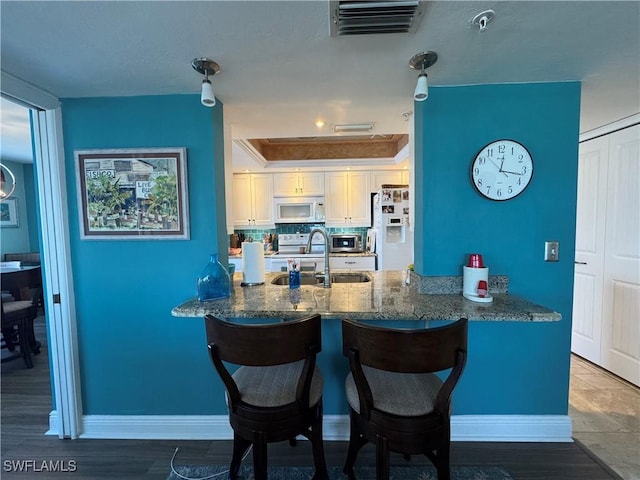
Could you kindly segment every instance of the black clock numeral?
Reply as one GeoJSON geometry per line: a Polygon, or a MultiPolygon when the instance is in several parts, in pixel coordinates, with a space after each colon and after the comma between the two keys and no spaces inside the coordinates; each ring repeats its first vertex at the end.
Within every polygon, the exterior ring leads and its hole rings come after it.
{"type": "Polygon", "coordinates": [[[503,145],[499,145],[498,148],[498,153],[502,154],[505,153],[506,149],[507,148],[503,145]]]}
{"type": "Polygon", "coordinates": [[[519,185],[521,185],[521,178],[518,178],[517,183],[519,185]]]}
{"type": "Polygon", "coordinates": [[[493,148],[489,148],[487,151],[487,156],[492,157],[493,155],[493,148]]]}
{"type": "Polygon", "coordinates": [[[484,157],[479,157],[478,162],[479,165],[484,165],[486,162],[486,158],[484,157]]]}
{"type": "Polygon", "coordinates": [[[509,185],[508,190],[508,194],[512,194],[513,193],[513,189],[511,185],[509,185]]]}
{"type": "Polygon", "coordinates": [[[487,187],[487,195],[491,194],[490,193],[491,186],[487,186],[486,189],[487,187]]]}
{"type": "Polygon", "coordinates": [[[496,195],[498,196],[496,197],[501,197],[502,195],[502,191],[501,189],[497,189],[496,195]]]}
{"type": "Polygon", "coordinates": [[[524,166],[522,168],[522,173],[525,174],[527,173],[527,168],[528,167],[524,166]]]}
{"type": "Polygon", "coordinates": [[[477,182],[478,187],[482,187],[483,184],[482,179],[478,179],[477,182]]]}

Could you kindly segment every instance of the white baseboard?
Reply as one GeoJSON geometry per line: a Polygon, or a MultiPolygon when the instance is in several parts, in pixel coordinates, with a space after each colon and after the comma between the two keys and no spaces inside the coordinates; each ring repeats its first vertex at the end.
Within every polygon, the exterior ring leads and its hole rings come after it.
{"type": "MultiPolygon", "coordinates": [[[[138,415],[87,415],[82,418],[80,438],[123,439],[228,440],[233,438],[227,415],[186,416],[138,415]]],[[[519,442],[572,442],[572,421],[568,415],[453,415],[451,421],[452,441],[519,442]]],[[[349,415],[324,415],[323,420],[323,440],[349,440],[349,415]]],[[[57,435],[56,411],[50,413],[50,429],[46,434],[57,435]]]]}

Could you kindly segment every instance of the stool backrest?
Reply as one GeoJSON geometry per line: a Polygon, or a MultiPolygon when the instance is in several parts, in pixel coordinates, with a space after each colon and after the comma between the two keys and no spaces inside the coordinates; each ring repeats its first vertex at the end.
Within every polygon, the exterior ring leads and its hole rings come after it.
{"type": "Polygon", "coordinates": [[[357,351],[359,364],[378,369],[395,372],[408,373],[427,373],[445,370],[453,367],[465,361],[467,349],[467,319],[463,318],[449,325],[434,328],[406,330],[378,327],[346,319],[342,322],[343,340],[343,354],[349,358],[352,351],[357,351]]]}
{"type": "Polygon", "coordinates": [[[296,320],[270,324],[240,324],[228,322],[208,314],[205,318],[207,342],[210,346],[214,345],[220,360],[238,365],[253,366],[263,366],[276,365],[295,362],[307,358],[310,353],[318,353],[321,349],[321,318],[319,314],[296,320]]]}

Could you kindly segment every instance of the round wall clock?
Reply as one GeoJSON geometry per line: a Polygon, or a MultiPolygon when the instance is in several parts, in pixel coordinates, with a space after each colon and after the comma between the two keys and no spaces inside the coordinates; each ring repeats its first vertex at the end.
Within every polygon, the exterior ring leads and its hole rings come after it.
{"type": "Polygon", "coordinates": [[[501,139],[492,142],[483,147],[475,157],[471,165],[471,180],[475,188],[482,196],[495,201],[503,201],[511,199],[523,192],[531,181],[533,173],[533,161],[530,153],[523,145],[513,140],[501,139]]]}

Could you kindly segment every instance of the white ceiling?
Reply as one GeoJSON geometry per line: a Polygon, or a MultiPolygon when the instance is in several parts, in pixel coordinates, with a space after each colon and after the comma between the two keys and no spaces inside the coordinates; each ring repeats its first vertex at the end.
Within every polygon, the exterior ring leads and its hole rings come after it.
{"type": "MultiPolygon", "coordinates": [[[[216,95],[223,103],[233,139],[330,135],[332,123],[375,121],[374,133],[407,133],[408,124],[401,114],[413,110],[412,95],[418,73],[407,66],[411,56],[424,50],[434,50],[440,55],[437,63],[428,69],[430,86],[441,86],[520,82],[582,81],[581,133],[640,112],[640,1],[583,1],[427,2],[424,17],[416,34],[402,34],[337,37],[329,36],[329,0],[237,1],[180,1],[75,1],[69,2],[1,1],[1,70],[29,82],[58,97],[85,97],[199,93],[202,77],[190,67],[193,57],[207,56],[220,64],[221,72],[212,79],[216,95]],[[485,32],[479,32],[469,21],[484,9],[493,9],[496,15],[485,32]],[[313,123],[320,118],[327,124],[320,131],[313,123]]],[[[7,143],[3,108],[3,150],[7,143]]]]}

